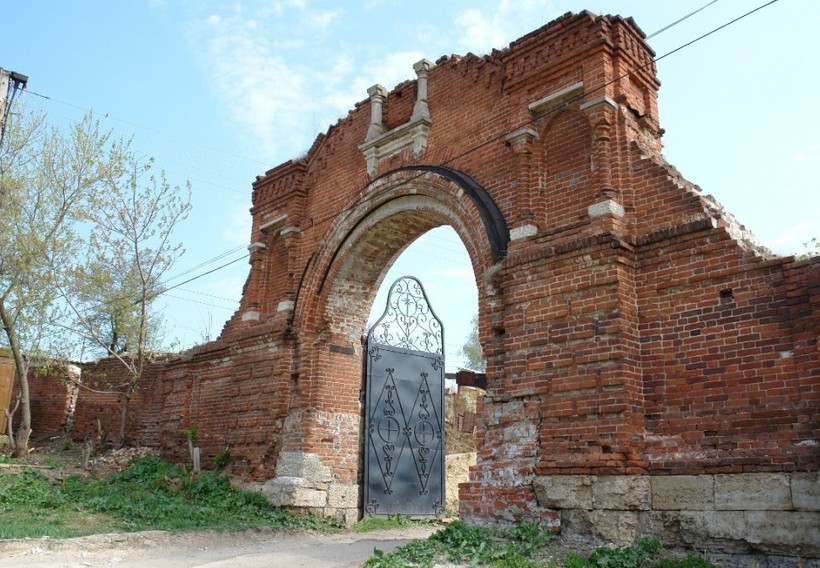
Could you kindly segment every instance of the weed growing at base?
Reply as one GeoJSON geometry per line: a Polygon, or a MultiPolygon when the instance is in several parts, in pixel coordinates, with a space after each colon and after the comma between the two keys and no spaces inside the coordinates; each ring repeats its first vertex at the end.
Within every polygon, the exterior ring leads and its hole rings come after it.
{"type": "Polygon", "coordinates": [[[542,529],[535,523],[524,521],[518,524],[510,531],[495,530],[467,524],[457,520],[434,534],[427,541],[415,541],[388,554],[376,550],[374,555],[363,565],[368,568],[401,568],[410,567],[431,568],[439,559],[446,559],[452,562],[469,562],[473,565],[487,565],[500,568],[533,568],[537,566],[529,559],[536,550],[545,545],[554,535],[550,532],[542,529]]]}
{"type": "Polygon", "coordinates": [[[271,506],[261,494],[234,489],[225,475],[207,472],[195,476],[186,474],[179,467],[155,457],[137,459],[124,471],[109,478],[86,480],[75,475],[55,484],[38,472],[27,471],[17,474],[0,473],[0,515],[5,519],[0,525],[0,538],[38,537],[43,536],[64,537],[106,532],[134,531],[151,529],[168,530],[202,529],[237,530],[262,526],[294,530],[305,529],[330,530],[340,527],[338,523],[309,516],[300,516],[271,506]],[[15,522],[4,522],[12,517],[15,522]]]}
{"type": "MultiPolygon", "coordinates": [[[[535,523],[525,521],[506,531],[475,526],[458,521],[432,535],[427,541],[415,541],[388,554],[378,549],[363,566],[367,568],[431,568],[437,563],[447,561],[494,568],[557,568],[558,564],[553,561],[548,564],[537,562],[538,552],[547,547],[553,537],[552,533],[542,529],[535,523]]],[[[562,565],[567,568],[718,568],[706,558],[694,554],[683,558],[660,558],[662,550],[661,543],[656,537],[638,539],[633,545],[619,548],[599,547],[587,558],[575,553],[568,553],[562,565]]]]}

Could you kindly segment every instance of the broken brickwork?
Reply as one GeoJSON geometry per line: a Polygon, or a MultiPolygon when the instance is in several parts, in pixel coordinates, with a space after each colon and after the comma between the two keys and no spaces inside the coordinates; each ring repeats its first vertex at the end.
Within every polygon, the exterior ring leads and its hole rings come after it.
{"type": "Polygon", "coordinates": [[[663,159],[653,54],[632,20],[586,13],[567,15],[487,56],[452,56],[416,64],[417,79],[392,88],[372,87],[368,98],[317,139],[305,156],[268,171],[253,184],[250,272],[240,307],[218,340],[153,370],[134,412],[148,434],[135,433],[173,453],[184,447],[179,430],[197,422],[205,456],[230,448],[235,472],[257,482],[274,503],[354,518],[362,511],[360,488],[362,441],[362,336],[372,301],[390,264],[412,240],[438,225],[452,225],[470,255],[479,293],[479,334],[487,361],[487,397],[478,418],[478,455],[469,483],[461,485],[461,515],[484,523],[533,518],[575,534],[620,541],[655,531],[683,546],[695,543],[734,553],[753,551],[817,556],[820,376],[820,259],[773,258],[715,201],[686,180],[663,159]]]}

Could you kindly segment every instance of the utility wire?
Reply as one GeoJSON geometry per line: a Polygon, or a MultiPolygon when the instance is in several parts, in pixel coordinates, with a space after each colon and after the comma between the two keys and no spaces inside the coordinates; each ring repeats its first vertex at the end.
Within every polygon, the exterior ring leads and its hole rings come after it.
{"type": "MultiPolygon", "coordinates": [[[[599,91],[627,77],[636,71],[640,70],[688,47],[779,1],[772,0],[749,11],[654,59],[646,64],[637,66],[635,70],[623,74],[598,87],[594,92],[599,91]]],[[[188,143],[224,153],[248,161],[260,162],[185,138],[177,136],[115,117],[106,112],[105,117],[136,127],[170,137],[180,139],[188,143]]],[[[180,287],[250,257],[249,253],[174,285],[164,289],[161,294],[180,287]]],[[[448,159],[442,165],[451,163],[502,139],[506,134],[501,134],[448,159]]],[[[322,223],[332,218],[352,211],[376,197],[371,195],[343,209],[337,213],[320,220],[316,223],[322,223]]],[[[715,0],[653,33],[651,38],[667,30],[718,1],[715,0]]],[[[30,94],[82,110],[88,110],[79,106],[29,90],[30,94]]],[[[560,107],[552,110],[549,114],[554,114],[576,102],[582,100],[588,93],[568,101],[560,107]]],[[[418,174],[398,184],[398,187],[405,185],[425,175],[418,174]]],[[[528,126],[533,123],[536,119],[530,119],[518,127],[528,126]]],[[[219,256],[224,257],[231,252],[227,252],[219,256]]],[[[181,274],[169,280],[180,277],[181,274]]],[[[205,265],[213,261],[206,261],[205,265]]]]}
{"type": "Polygon", "coordinates": [[[712,5],[718,2],[720,0],[712,0],[712,1],[675,21],[650,34],[645,38],[648,40],[674,27],[689,18],[693,16],[712,5]]]}
{"type": "Polygon", "coordinates": [[[230,261],[210,270],[190,278],[182,282],[166,288],[160,292],[157,296],[161,295],[171,290],[173,290],[208,275],[249,257],[251,254],[246,254],[241,257],[230,261]]]}
{"type": "MultiPolygon", "coordinates": [[[[514,131],[531,125],[547,116],[554,115],[562,111],[577,102],[581,101],[588,95],[601,91],[607,87],[628,77],[636,71],[640,71],[677,52],[698,42],[763,9],[776,3],[781,0],[772,0],[757,7],[662,55],[651,60],[647,64],[639,65],[633,70],[618,76],[589,92],[569,99],[563,104],[543,115],[528,120],[509,130],[514,131]]],[[[504,139],[507,134],[506,131],[443,161],[440,165],[450,164],[488,146],[504,139]]],[[[315,221],[314,224],[319,224],[334,218],[338,218],[379,197],[378,191],[371,195],[363,198],[335,213],[315,221]]],[[[424,176],[427,172],[423,172],[414,175],[396,184],[394,188],[406,185],[424,176]]],[[[481,131],[484,125],[480,125],[474,130],[481,131]]],[[[446,140],[442,144],[447,145],[446,140]]]]}
{"type": "MultiPolygon", "coordinates": [[[[641,70],[708,37],[753,14],[780,1],[772,0],[757,7],[666,53],[643,65],[637,66],[635,70],[623,74],[602,85],[592,92],[597,92],[631,75],[634,71],[641,70]]],[[[506,134],[500,134],[447,160],[442,164],[447,164],[464,157],[488,145],[503,139],[506,134]]],[[[336,213],[320,220],[316,223],[322,223],[330,219],[350,212],[365,203],[376,198],[375,194],[356,202],[336,213]]],[[[249,256],[249,254],[237,259],[164,290],[168,291],[198,279],[237,262],[249,256]]],[[[582,100],[588,94],[584,94],[568,101],[560,107],[552,110],[549,114],[555,114],[574,103],[582,100]]],[[[425,174],[417,174],[395,186],[401,187],[423,176],[425,174]]],[[[689,17],[687,16],[655,33],[656,35],[689,17]]],[[[531,119],[522,124],[518,128],[530,125],[536,120],[531,119]]],[[[542,120],[543,116],[537,119],[542,120]]]]}
{"type": "Polygon", "coordinates": [[[243,244],[234,248],[219,254],[194,266],[189,268],[182,272],[165,280],[165,284],[182,277],[208,265],[219,261],[226,257],[247,248],[243,244]]]}
{"type": "MultiPolygon", "coordinates": [[[[105,112],[102,116],[111,120],[136,128],[178,140],[196,146],[253,163],[268,167],[267,163],[235,153],[188,138],[130,121],[105,112]]],[[[93,111],[84,107],[33,91],[28,90],[29,94],[77,109],[87,113],[93,111]]]]}

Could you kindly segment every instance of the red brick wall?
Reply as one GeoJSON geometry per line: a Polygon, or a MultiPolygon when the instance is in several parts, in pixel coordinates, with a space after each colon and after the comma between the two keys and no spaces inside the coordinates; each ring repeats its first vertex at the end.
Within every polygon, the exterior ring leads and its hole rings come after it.
{"type": "MultiPolygon", "coordinates": [[[[487,359],[488,398],[478,419],[479,452],[471,483],[462,486],[462,513],[484,519],[556,516],[537,507],[532,488],[533,477],[560,474],[646,474],[818,470],[820,363],[820,262],[773,259],[748,239],[734,220],[662,160],[654,63],[639,31],[628,20],[584,14],[565,16],[490,56],[443,57],[429,73],[429,107],[432,120],[426,148],[418,156],[409,148],[383,158],[370,176],[361,149],[371,119],[368,100],[318,138],[305,158],[276,167],[254,183],[251,269],[240,308],[216,342],[152,367],[135,398],[130,430],[133,442],[156,445],[172,456],[185,457],[183,429],[196,423],[205,457],[230,447],[235,472],[256,480],[273,478],[280,452],[305,452],[319,457],[341,484],[356,484],[361,471],[362,334],[373,297],[390,263],[413,239],[441,223],[453,226],[470,254],[479,291],[479,334],[487,359]],[[503,259],[493,247],[482,210],[502,219],[515,238],[503,239],[503,259]],[[529,110],[533,103],[580,82],[578,95],[545,112],[529,110]],[[442,172],[400,169],[419,165],[444,167],[467,175],[487,191],[483,197],[442,172]]],[[[385,127],[398,127],[411,117],[415,82],[394,88],[385,101],[385,127]]],[[[84,392],[78,405],[78,436],[98,417],[108,425],[116,400],[84,392]]]]}

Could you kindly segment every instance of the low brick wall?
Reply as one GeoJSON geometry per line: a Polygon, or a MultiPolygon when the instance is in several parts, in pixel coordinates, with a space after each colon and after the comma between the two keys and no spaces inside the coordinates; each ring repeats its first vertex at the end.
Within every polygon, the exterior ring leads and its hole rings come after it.
{"type": "Polygon", "coordinates": [[[562,534],[569,539],[589,536],[598,541],[625,544],[645,535],[659,536],[666,546],[709,551],[709,556],[718,561],[739,560],[752,565],[754,555],[767,555],[768,566],[779,565],[776,556],[793,557],[781,563],[788,564],[796,557],[820,558],[820,478],[817,472],[795,472],[791,473],[754,473],[699,475],[631,476],[561,475],[536,477],[533,484],[539,505],[560,512],[562,534]]]}
{"type": "MultiPolygon", "coordinates": [[[[32,435],[39,438],[56,436],[62,434],[66,431],[77,392],[76,381],[80,375],[80,369],[73,365],[60,365],[53,368],[39,369],[35,368],[30,370],[28,376],[31,408],[31,423],[32,435]]],[[[19,384],[15,381],[12,392],[11,401],[12,409],[19,394],[19,384]]],[[[13,418],[15,429],[19,423],[20,415],[19,409],[13,418]]]]}

